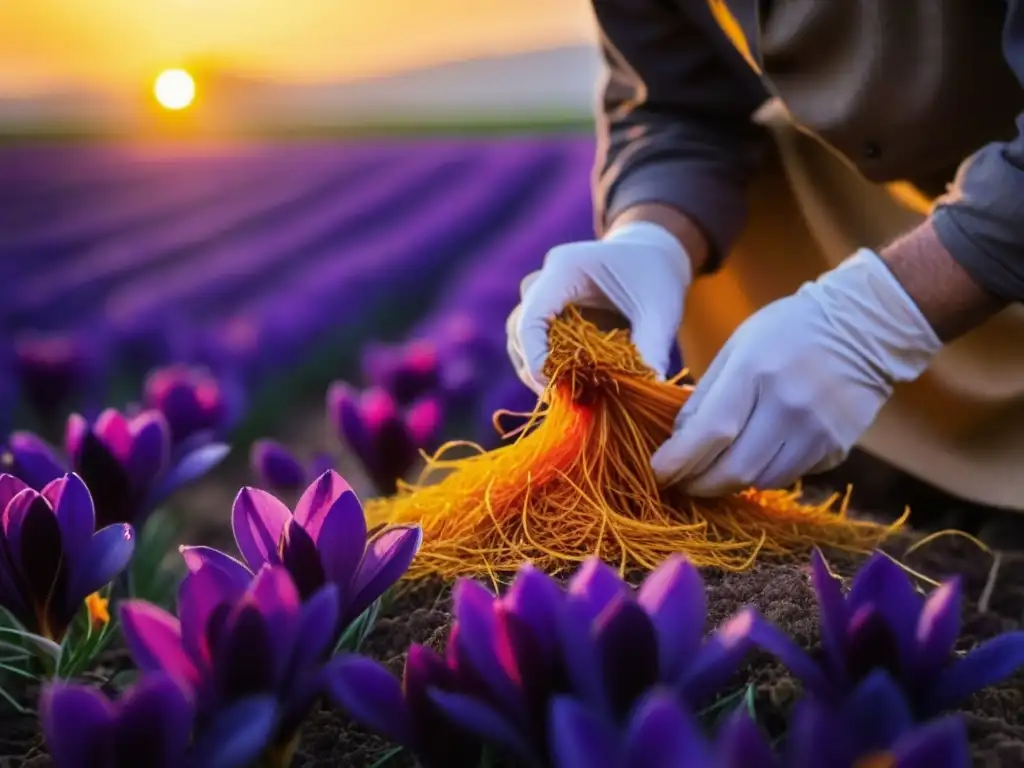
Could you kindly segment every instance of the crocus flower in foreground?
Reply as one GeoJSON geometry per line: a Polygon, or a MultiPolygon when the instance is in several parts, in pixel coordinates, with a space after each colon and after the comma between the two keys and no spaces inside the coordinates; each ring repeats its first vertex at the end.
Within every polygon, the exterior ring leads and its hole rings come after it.
{"type": "MultiPolygon", "coordinates": [[[[571,697],[561,697],[554,702],[551,712],[551,768],[752,768],[780,768],[772,749],[746,712],[740,711],[727,720],[712,743],[702,731],[696,717],[671,691],[654,689],[637,702],[622,727],[596,714],[571,697]]],[[[814,768],[825,768],[824,762],[814,768]]]]}
{"type": "Polygon", "coordinates": [[[209,442],[220,436],[229,425],[232,410],[226,395],[217,378],[208,369],[179,365],[174,365],[153,370],[144,382],[143,401],[147,408],[160,411],[164,416],[170,428],[172,443],[176,446],[188,440],[196,443],[209,442]]]}
{"type": "Polygon", "coordinates": [[[194,732],[197,745],[212,741],[236,708],[245,705],[262,714],[245,734],[249,754],[275,755],[287,766],[298,727],[323,692],[323,664],[333,647],[338,619],[338,597],[335,585],[326,585],[303,604],[286,569],[269,565],[262,567],[248,586],[241,587],[217,568],[205,567],[185,576],[178,591],[178,618],[151,604],[140,601],[123,601],[120,613],[122,631],[134,662],[145,673],[160,672],[170,677],[194,700],[197,712],[194,732]]]}
{"type": "Polygon", "coordinates": [[[130,525],[123,523],[112,524],[97,531],[93,502],[87,487],[77,475],[72,474],[51,482],[39,493],[11,475],[0,475],[0,507],[2,511],[2,530],[0,534],[0,602],[28,631],[59,643],[86,598],[112,581],[128,565],[134,550],[134,532],[130,525]]]}
{"type": "Polygon", "coordinates": [[[506,594],[497,598],[476,582],[460,579],[454,591],[454,622],[444,660],[424,647],[410,649],[403,685],[372,661],[357,656],[341,657],[333,663],[329,677],[332,696],[354,719],[406,746],[429,765],[443,765],[438,756],[457,731],[468,732],[532,765],[543,765],[548,743],[547,712],[556,696],[571,695],[596,716],[620,724],[639,700],[653,688],[663,686],[691,707],[701,705],[731,678],[750,645],[749,634],[756,619],[751,611],[742,611],[705,640],[705,595],[697,569],[682,558],[672,558],[649,576],[637,594],[609,567],[594,557],[584,563],[564,593],[554,580],[529,565],[524,565],[506,594]]]}
{"type": "Polygon", "coordinates": [[[780,768],[965,768],[971,764],[969,743],[965,723],[960,715],[945,716],[918,726],[910,705],[897,683],[884,671],[878,670],[867,676],[837,708],[810,697],[797,703],[792,714],[780,768]]]}
{"type": "MultiPolygon", "coordinates": [[[[172,461],[170,428],[160,411],[149,410],[129,418],[114,409],[107,409],[91,425],[79,414],[73,414],[67,422],[65,446],[72,470],[83,478],[95,502],[97,524],[101,527],[118,522],[130,522],[141,528],[149,513],[176,489],[206,473],[227,455],[228,446],[218,443],[210,443],[172,461]]],[[[13,462],[12,472],[34,488],[39,489],[67,471],[52,448],[33,433],[21,432],[10,436],[9,449],[13,462]]]]}
{"type": "Polygon", "coordinates": [[[146,676],[114,702],[91,686],[53,682],[44,687],[40,700],[40,719],[48,750],[56,768],[183,768],[248,768],[262,753],[266,731],[272,729],[276,710],[272,697],[252,697],[221,713],[213,724],[205,728],[195,744],[191,744],[195,712],[192,702],[178,684],[161,672],[146,676]]]}
{"type": "Polygon", "coordinates": [[[207,547],[183,547],[182,552],[190,569],[194,571],[205,566],[217,568],[236,584],[243,585],[265,564],[285,566],[305,600],[327,583],[337,585],[341,632],[396,582],[407,570],[421,543],[422,533],[418,526],[399,526],[382,529],[369,539],[362,507],[353,490],[341,476],[332,470],[324,473],[305,490],[296,505],[294,514],[278,499],[267,492],[251,488],[243,488],[236,498],[232,512],[232,526],[236,542],[245,564],[220,551],[207,547]]]}
{"type": "Polygon", "coordinates": [[[254,441],[250,453],[250,465],[259,482],[274,491],[284,493],[295,493],[307,487],[312,479],[333,468],[335,462],[333,457],[325,453],[318,453],[311,461],[308,469],[296,455],[281,443],[268,439],[254,441]]]}
{"type": "Polygon", "coordinates": [[[820,552],[813,552],[812,577],[819,605],[823,658],[820,664],[778,628],[760,620],[753,635],[756,645],[778,657],[803,684],[810,694],[826,702],[840,703],[856,683],[876,669],[887,670],[905,692],[917,716],[922,719],[958,706],[968,695],[1004,679],[1024,665],[1024,631],[1009,632],[993,638],[960,658],[954,649],[961,625],[961,586],[957,577],[936,588],[926,599],[918,593],[903,570],[883,553],[874,554],[855,576],[848,596],[844,597],[840,583],[830,573],[820,552]]]}
{"type": "Polygon", "coordinates": [[[328,389],[327,406],[330,422],[339,438],[348,445],[360,460],[379,491],[389,496],[395,491],[397,480],[403,478],[415,464],[421,451],[432,447],[442,424],[442,409],[437,399],[423,399],[403,411],[388,392],[379,388],[371,388],[361,393],[342,382],[337,382],[328,389]]]}

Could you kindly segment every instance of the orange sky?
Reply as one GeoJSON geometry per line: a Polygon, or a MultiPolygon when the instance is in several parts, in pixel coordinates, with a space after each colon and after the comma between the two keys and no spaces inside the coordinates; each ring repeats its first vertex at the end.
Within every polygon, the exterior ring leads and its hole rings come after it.
{"type": "Polygon", "coordinates": [[[197,59],[228,63],[246,71],[285,78],[326,79],[385,71],[408,66],[496,51],[519,50],[588,40],[593,32],[588,0],[0,0],[0,92],[32,92],[58,83],[110,87],[136,87],[161,69],[197,59]]]}

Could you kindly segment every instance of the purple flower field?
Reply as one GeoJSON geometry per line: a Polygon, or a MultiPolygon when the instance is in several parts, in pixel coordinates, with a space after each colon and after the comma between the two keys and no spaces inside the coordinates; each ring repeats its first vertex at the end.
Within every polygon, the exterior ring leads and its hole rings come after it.
{"type": "Polygon", "coordinates": [[[505,319],[519,299],[519,283],[558,244],[593,236],[590,177],[594,143],[582,135],[226,144],[0,146],[0,768],[954,768],[1024,764],[1024,554],[995,558],[956,538],[914,550],[914,534],[900,535],[868,558],[815,550],[809,562],[765,561],[740,574],[702,569],[675,554],[649,572],[623,572],[582,551],[574,574],[561,580],[528,563],[493,580],[407,580],[426,535],[418,524],[374,526],[363,510],[368,496],[392,494],[443,441],[463,438],[491,449],[502,442],[491,416],[505,409],[501,427],[513,430],[538,402],[507,361],[505,319]]]}
{"type": "Polygon", "coordinates": [[[0,325],[14,340],[25,333],[88,335],[94,352],[137,373],[172,362],[200,362],[237,374],[253,389],[310,354],[328,338],[364,342],[382,330],[396,338],[439,301],[459,311],[454,295],[472,274],[507,289],[485,297],[489,319],[513,308],[519,278],[538,265],[549,246],[591,234],[589,171],[593,150],[589,139],[569,136],[548,138],[387,140],[231,147],[147,146],[138,148],[41,146],[0,149],[0,325]]]}

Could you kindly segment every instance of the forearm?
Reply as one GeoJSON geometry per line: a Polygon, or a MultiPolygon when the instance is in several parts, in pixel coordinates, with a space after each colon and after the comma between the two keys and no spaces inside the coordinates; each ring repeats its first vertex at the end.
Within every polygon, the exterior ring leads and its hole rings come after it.
{"type": "Polygon", "coordinates": [[[643,203],[622,211],[610,224],[609,232],[623,225],[638,221],[645,221],[660,225],[671,233],[679,240],[690,259],[692,267],[692,274],[696,275],[702,272],[708,259],[709,251],[709,240],[699,225],[686,214],[671,206],[658,203],[643,203]]]}
{"type": "Polygon", "coordinates": [[[1004,307],[1007,302],[992,295],[975,282],[941,242],[930,220],[881,250],[881,257],[943,342],[951,341],[975,328],[1004,307]]]}

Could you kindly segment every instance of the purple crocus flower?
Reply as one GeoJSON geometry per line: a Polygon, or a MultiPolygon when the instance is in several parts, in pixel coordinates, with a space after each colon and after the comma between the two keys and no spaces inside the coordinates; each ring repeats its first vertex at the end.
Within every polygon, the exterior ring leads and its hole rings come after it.
{"type": "Polygon", "coordinates": [[[0,601],[28,631],[59,643],[86,598],[112,581],[128,564],[134,551],[134,531],[128,523],[116,523],[97,530],[92,496],[81,478],[72,474],[53,481],[37,492],[15,477],[0,474],[0,508],[2,512],[2,530],[0,534],[0,601]]]}
{"type": "Polygon", "coordinates": [[[244,587],[216,567],[204,567],[186,575],[179,588],[177,617],[150,603],[134,600],[122,602],[120,609],[122,632],[135,664],[145,673],[160,672],[172,678],[196,703],[196,734],[214,731],[224,715],[244,702],[263,702],[272,709],[272,716],[261,719],[262,728],[248,733],[251,744],[287,765],[299,726],[322,693],[324,663],[331,652],[337,632],[339,599],[336,586],[328,583],[304,602],[286,569],[266,564],[244,587]]]}
{"type": "Polygon", "coordinates": [[[405,476],[416,462],[422,450],[432,448],[442,423],[442,409],[437,399],[423,399],[403,411],[394,398],[383,389],[373,388],[360,392],[343,382],[336,382],[330,387],[327,397],[327,407],[330,421],[339,438],[349,446],[361,461],[378,490],[388,496],[395,492],[397,480],[405,476]]]}
{"type": "Polygon", "coordinates": [[[362,506],[349,484],[333,470],[328,470],[312,483],[301,496],[293,513],[279,500],[267,492],[251,488],[243,488],[236,498],[232,513],[232,526],[236,542],[245,564],[222,552],[208,547],[182,547],[182,552],[191,571],[210,566],[222,572],[236,584],[243,585],[265,564],[284,566],[290,572],[303,599],[307,599],[329,582],[337,586],[340,633],[396,582],[407,570],[421,543],[422,533],[418,526],[398,526],[382,529],[369,538],[362,506]]]}
{"type": "Polygon", "coordinates": [[[24,336],[14,343],[14,365],[23,398],[45,423],[51,423],[62,416],[62,411],[78,400],[94,394],[100,369],[98,356],[86,345],[71,337],[65,336],[24,336]]]}
{"type": "Polygon", "coordinates": [[[416,340],[400,346],[390,346],[379,344],[368,344],[363,356],[362,369],[364,379],[368,384],[385,390],[401,405],[409,404],[422,397],[434,393],[440,383],[440,369],[437,350],[434,344],[426,340],[416,340]]]}
{"type": "MultiPolygon", "coordinates": [[[[725,722],[712,744],[702,731],[696,717],[672,691],[655,688],[639,699],[621,726],[597,714],[572,697],[561,697],[555,700],[550,713],[551,757],[547,764],[556,768],[780,768],[771,747],[746,712],[740,711],[725,722]]],[[[821,763],[814,768],[823,768],[827,764],[821,763]]]]}
{"type": "Polygon", "coordinates": [[[854,578],[848,595],[844,597],[841,585],[831,574],[820,552],[812,553],[812,580],[818,599],[822,641],[822,661],[818,663],[781,630],[766,621],[758,621],[753,636],[756,644],[783,662],[813,696],[836,705],[849,695],[854,685],[877,668],[888,671],[905,692],[917,716],[923,719],[958,706],[970,694],[1004,679],[1024,665],[1024,630],[1001,634],[960,657],[954,649],[961,625],[961,587],[959,578],[953,578],[934,590],[926,599],[917,592],[902,568],[881,552],[871,557],[854,578]]]}
{"type": "MultiPolygon", "coordinates": [[[[107,409],[91,424],[78,414],[73,414],[67,421],[65,446],[71,467],[85,481],[95,502],[97,525],[102,527],[118,522],[130,522],[139,528],[153,509],[176,489],[204,474],[223,459],[229,450],[226,445],[218,443],[204,445],[176,459],[172,459],[170,427],[160,411],[147,410],[129,418],[114,409],[107,409]]],[[[62,461],[45,441],[28,431],[12,434],[8,444],[12,461],[11,471],[33,488],[40,489],[67,471],[62,461]]]]}
{"type": "Polygon", "coordinates": [[[506,594],[497,598],[475,581],[460,580],[454,589],[454,623],[443,662],[424,649],[416,651],[416,673],[427,678],[427,702],[409,700],[408,663],[404,696],[401,684],[367,658],[342,657],[331,667],[330,690],[336,702],[366,727],[383,733],[430,762],[439,746],[434,742],[451,738],[455,730],[471,733],[532,765],[543,765],[549,741],[547,714],[554,698],[568,693],[597,716],[618,724],[624,720],[639,699],[654,687],[663,685],[691,707],[706,702],[735,672],[749,645],[754,613],[744,610],[704,640],[705,600],[702,581],[693,565],[680,557],[669,560],[649,576],[636,595],[613,569],[594,557],[586,561],[563,593],[554,580],[527,564],[523,566],[506,594]]]}
{"type": "Polygon", "coordinates": [[[295,454],[282,444],[270,439],[260,439],[253,443],[250,453],[250,465],[259,482],[276,492],[291,494],[296,493],[306,488],[311,480],[332,469],[335,463],[333,456],[324,452],[318,453],[312,459],[308,468],[295,454]]]}
{"type": "Polygon", "coordinates": [[[884,670],[876,670],[851,690],[849,696],[836,708],[810,696],[797,703],[792,714],[780,768],[897,768],[964,768],[970,764],[970,747],[964,722],[960,715],[946,716],[918,726],[910,704],[897,683],[884,670]]]}
{"type": "Polygon", "coordinates": [[[93,687],[79,684],[49,683],[44,687],[40,700],[40,719],[47,746],[55,768],[136,768],[143,766],[150,768],[248,768],[263,752],[265,733],[273,728],[276,708],[272,697],[248,699],[220,714],[212,724],[196,735],[196,744],[191,744],[195,715],[193,703],[185,691],[167,675],[152,672],[114,701],[93,687]]]}
{"type": "Polygon", "coordinates": [[[201,443],[210,442],[215,438],[221,436],[228,427],[234,409],[218,379],[207,368],[173,365],[154,370],[147,376],[143,391],[143,402],[148,409],[157,410],[164,414],[170,428],[172,443],[176,446],[189,440],[201,443]]]}

